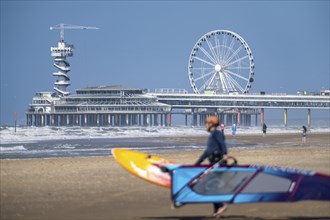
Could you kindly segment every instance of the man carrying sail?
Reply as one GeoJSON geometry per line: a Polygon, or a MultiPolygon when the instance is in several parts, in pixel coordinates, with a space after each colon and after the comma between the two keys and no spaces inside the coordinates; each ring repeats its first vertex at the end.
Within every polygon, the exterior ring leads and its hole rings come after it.
{"type": "MultiPolygon", "coordinates": [[[[209,161],[212,164],[216,163],[222,160],[226,161],[228,159],[227,152],[227,148],[225,142],[224,136],[217,128],[219,125],[219,118],[215,116],[209,116],[208,118],[207,116],[205,123],[205,127],[210,134],[208,139],[207,146],[206,150],[204,152],[200,157],[195,164],[198,165],[202,163],[207,157],[209,161]]],[[[214,214],[212,214],[216,217],[220,217],[221,214],[227,209],[226,205],[223,204],[225,203],[213,203],[214,209],[214,214]]]]}

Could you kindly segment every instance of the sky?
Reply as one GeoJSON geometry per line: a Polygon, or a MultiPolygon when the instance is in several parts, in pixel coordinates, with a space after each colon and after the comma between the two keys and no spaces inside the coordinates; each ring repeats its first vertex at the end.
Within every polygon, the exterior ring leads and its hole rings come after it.
{"type": "Polygon", "coordinates": [[[255,77],[250,92],[285,93],[294,94],[300,90],[317,91],[330,88],[329,69],[329,1],[68,1],[1,1],[1,98],[0,125],[13,124],[13,112],[18,112],[18,123],[25,124],[25,113],[35,93],[43,91],[53,91],[53,84],[56,79],[51,73],[56,70],[53,66],[53,59],[50,55],[50,47],[56,46],[59,39],[59,30],[49,30],[50,26],[61,23],[99,27],[99,30],[65,30],[65,41],[75,45],[75,55],[69,59],[71,67],[70,73],[71,85],[68,89],[73,94],[77,88],[102,85],[121,85],[148,89],[163,88],[182,88],[191,92],[187,69],[190,53],[197,40],[207,32],[218,29],[230,30],[242,36],[251,48],[255,64],[255,77]]]}

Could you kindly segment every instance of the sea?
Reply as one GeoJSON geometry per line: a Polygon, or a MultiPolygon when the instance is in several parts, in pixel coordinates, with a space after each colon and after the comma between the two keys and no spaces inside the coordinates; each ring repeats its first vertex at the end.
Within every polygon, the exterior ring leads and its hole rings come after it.
{"type": "MultiPolygon", "coordinates": [[[[177,125],[178,126],[164,127],[159,126],[153,127],[36,127],[18,126],[16,129],[12,126],[0,126],[0,159],[16,159],[39,158],[83,157],[106,156],[111,156],[111,149],[120,147],[123,148],[128,148],[139,151],[152,152],[183,150],[198,150],[206,148],[204,144],[186,141],[181,142],[172,137],[199,137],[208,135],[204,127],[197,127],[177,125]],[[170,137],[163,139],[159,137],[170,137]]],[[[285,127],[281,124],[272,123],[268,125],[267,134],[287,133],[295,133],[299,136],[302,122],[298,121],[285,127]]],[[[330,134],[329,120],[320,119],[315,121],[308,132],[325,132],[330,134]]],[[[252,135],[261,134],[261,126],[252,126],[250,127],[237,127],[237,134],[252,135]]],[[[234,140],[228,140],[229,147],[249,147],[234,140]]],[[[231,135],[231,127],[226,127],[225,131],[225,135],[231,135]]]]}

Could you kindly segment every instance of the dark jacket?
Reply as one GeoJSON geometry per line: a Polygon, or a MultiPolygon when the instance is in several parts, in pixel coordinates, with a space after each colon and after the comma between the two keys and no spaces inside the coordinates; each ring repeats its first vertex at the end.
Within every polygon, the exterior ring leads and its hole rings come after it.
{"type": "Polygon", "coordinates": [[[214,154],[220,153],[222,158],[222,155],[227,154],[227,148],[225,143],[224,136],[219,130],[214,130],[210,135],[208,139],[207,146],[206,150],[204,152],[197,161],[196,164],[200,164],[201,163],[208,157],[211,163],[216,162],[211,159],[214,154]]]}

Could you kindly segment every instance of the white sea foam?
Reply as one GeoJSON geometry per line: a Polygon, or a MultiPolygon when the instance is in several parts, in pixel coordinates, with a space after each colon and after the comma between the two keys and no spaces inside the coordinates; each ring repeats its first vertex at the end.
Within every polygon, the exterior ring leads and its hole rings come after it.
{"type": "MultiPolygon", "coordinates": [[[[87,127],[18,127],[16,133],[15,132],[13,127],[1,127],[0,132],[0,144],[34,143],[35,142],[49,140],[62,140],[108,138],[122,138],[145,137],[156,137],[195,136],[203,136],[208,134],[203,127],[190,127],[178,126],[176,127],[87,127]]],[[[268,134],[275,133],[273,134],[284,133],[295,133],[300,134],[300,126],[292,126],[285,128],[282,126],[269,126],[267,130],[268,134]]],[[[237,127],[237,134],[261,134],[261,127],[237,127]]],[[[330,132],[329,126],[319,127],[310,129],[309,132],[330,132]]],[[[226,135],[231,135],[231,127],[226,127],[225,132],[226,135]]],[[[70,148],[73,146],[59,146],[59,148],[70,148]]]]}
{"type": "Polygon", "coordinates": [[[16,134],[13,127],[8,127],[0,129],[0,138],[1,144],[24,143],[32,143],[37,141],[46,140],[55,140],[78,139],[110,138],[148,137],[163,136],[189,136],[205,134],[204,129],[200,128],[172,127],[91,127],[87,128],[79,127],[21,127],[17,128],[16,134]]]}
{"type": "Polygon", "coordinates": [[[25,151],[27,150],[24,146],[20,145],[18,146],[2,147],[0,147],[0,152],[12,152],[21,151],[25,151]]]}

